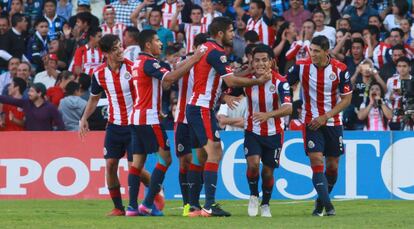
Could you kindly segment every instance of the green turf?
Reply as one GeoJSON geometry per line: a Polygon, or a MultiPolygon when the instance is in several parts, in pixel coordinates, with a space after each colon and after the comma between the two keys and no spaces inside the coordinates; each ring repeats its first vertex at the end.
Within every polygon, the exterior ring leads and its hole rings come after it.
{"type": "Polygon", "coordinates": [[[414,201],[379,201],[369,200],[335,201],[337,216],[333,217],[312,217],[310,213],[314,204],[310,201],[271,201],[271,207],[273,218],[247,217],[247,201],[221,201],[223,208],[231,212],[233,216],[229,218],[185,218],[181,216],[180,201],[168,201],[164,212],[166,217],[104,217],[111,207],[110,201],[96,200],[24,200],[20,201],[0,200],[0,228],[120,228],[132,228],[136,229],[147,228],[215,228],[219,229],[226,228],[248,228],[252,229],[273,228],[391,228],[414,228],[414,201]]]}

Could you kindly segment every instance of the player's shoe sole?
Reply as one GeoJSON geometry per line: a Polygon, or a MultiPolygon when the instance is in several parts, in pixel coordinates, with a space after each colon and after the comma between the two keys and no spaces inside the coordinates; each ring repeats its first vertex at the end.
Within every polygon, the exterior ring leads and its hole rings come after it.
{"type": "Polygon", "coordinates": [[[107,214],[107,216],[125,216],[125,211],[115,208],[113,210],[107,214]]]}

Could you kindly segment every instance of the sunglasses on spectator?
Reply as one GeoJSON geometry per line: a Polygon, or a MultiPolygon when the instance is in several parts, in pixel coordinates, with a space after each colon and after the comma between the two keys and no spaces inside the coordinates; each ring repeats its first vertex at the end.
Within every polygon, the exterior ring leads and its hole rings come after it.
{"type": "Polygon", "coordinates": [[[330,1],[328,0],[323,0],[318,2],[321,4],[330,4],[330,1]]]}

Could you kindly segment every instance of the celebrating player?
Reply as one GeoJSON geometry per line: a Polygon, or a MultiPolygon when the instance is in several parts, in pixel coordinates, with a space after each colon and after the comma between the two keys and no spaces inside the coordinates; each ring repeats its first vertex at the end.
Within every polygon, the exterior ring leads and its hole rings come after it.
{"type": "Polygon", "coordinates": [[[269,202],[274,184],[274,180],[273,173],[275,168],[279,166],[279,158],[283,142],[283,133],[284,125],[282,117],[291,114],[292,110],[290,91],[290,87],[286,79],[271,69],[273,56],[273,52],[271,48],[265,45],[258,45],[253,52],[253,57],[252,66],[255,73],[251,78],[259,78],[263,75],[272,72],[272,78],[262,85],[249,87],[245,89],[248,100],[247,119],[245,119],[245,132],[244,149],[248,167],[247,170],[247,178],[251,194],[248,207],[248,216],[256,216],[258,212],[258,198],[259,194],[258,187],[260,159],[263,165],[261,176],[262,176],[262,183],[263,197],[261,205],[261,217],[271,217],[269,202]]]}
{"type": "Polygon", "coordinates": [[[159,116],[160,112],[162,88],[168,88],[188,71],[203,55],[203,51],[197,50],[193,56],[184,61],[180,67],[171,72],[161,66],[155,56],[161,55],[161,50],[162,44],[157,34],[154,30],[143,30],[139,35],[139,44],[142,51],[134,64],[133,70],[134,102],[133,112],[130,116],[130,121],[133,126],[131,130],[133,151],[133,163],[130,170],[132,175],[130,185],[130,189],[138,194],[141,172],[145,163],[147,154],[154,152],[158,152],[158,162],[152,174],[150,186],[147,194],[144,200],[137,210],[135,206],[135,211],[145,215],[160,216],[164,214],[153,204],[155,195],[160,191],[165,175],[167,169],[171,163],[171,158],[168,141],[165,130],[160,124],[159,116]]]}
{"type": "MultiPolygon", "coordinates": [[[[115,207],[108,215],[113,216],[121,216],[125,214],[120,191],[120,183],[117,175],[119,160],[127,153],[128,161],[132,162],[132,156],[130,130],[128,123],[128,116],[131,112],[133,106],[131,72],[133,62],[123,58],[123,49],[119,37],[115,35],[106,35],[99,41],[99,46],[106,58],[106,62],[97,68],[92,78],[91,94],[80,123],[80,135],[83,138],[89,130],[88,119],[95,110],[101,96],[104,91],[109,101],[109,117],[108,124],[106,131],[104,149],[104,157],[106,160],[106,176],[109,192],[115,207]]],[[[149,172],[143,172],[143,183],[149,183],[149,172]]],[[[130,202],[136,203],[137,197],[137,192],[134,197],[130,195],[130,202]]]]}
{"type": "Polygon", "coordinates": [[[214,18],[209,28],[209,33],[213,40],[209,40],[201,47],[207,49],[206,55],[194,66],[194,80],[193,93],[187,106],[186,111],[186,116],[190,129],[194,148],[197,148],[197,155],[199,160],[201,155],[207,156],[207,160],[204,166],[204,181],[206,197],[206,201],[202,210],[198,202],[199,188],[201,185],[201,179],[193,179],[191,174],[202,173],[199,170],[195,171],[190,168],[189,181],[192,185],[190,189],[190,203],[191,207],[189,216],[230,216],[231,214],[223,210],[215,201],[215,196],[219,163],[221,159],[222,153],[217,123],[213,109],[221,94],[221,85],[223,80],[230,87],[245,87],[262,84],[269,79],[271,74],[266,74],[260,78],[256,79],[243,78],[234,76],[231,68],[228,64],[224,51],[223,45],[232,45],[233,35],[233,27],[231,19],[224,17],[214,18]]]}
{"type": "Polygon", "coordinates": [[[330,199],[329,194],[332,190],[337,179],[338,164],[340,155],[344,154],[343,145],[343,130],[341,112],[350,104],[352,96],[352,87],[346,65],[336,60],[329,57],[329,40],[324,36],[317,36],[312,39],[310,47],[310,58],[297,61],[295,66],[290,69],[288,75],[288,80],[291,86],[301,81],[302,85],[302,96],[304,100],[301,120],[304,125],[303,135],[306,153],[310,160],[313,173],[312,181],[318,194],[318,198],[315,202],[314,216],[323,216],[323,210],[325,207],[326,215],[331,216],[336,214],[330,199]],[[324,155],[326,158],[326,170],[324,175],[324,160],[324,155]]]}

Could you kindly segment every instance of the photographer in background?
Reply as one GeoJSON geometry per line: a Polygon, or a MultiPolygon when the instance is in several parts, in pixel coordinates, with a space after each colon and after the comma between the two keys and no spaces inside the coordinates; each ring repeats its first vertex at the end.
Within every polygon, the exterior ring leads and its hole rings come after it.
{"type": "Polygon", "coordinates": [[[365,122],[364,130],[371,131],[383,131],[388,130],[387,120],[390,120],[392,117],[392,110],[388,106],[387,102],[383,100],[384,94],[380,84],[375,82],[370,85],[369,90],[369,96],[366,101],[361,104],[360,109],[358,113],[358,119],[365,122]]]}
{"type": "Polygon", "coordinates": [[[392,117],[389,123],[390,130],[401,130],[402,124],[404,117],[404,111],[403,102],[404,104],[403,95],[403,91],[401,86],[401,82],[407,80],[409,81],[413,78],[410,74],[411,67],[410,66],[410,60],[406,57],[401,57],[396,61],[397,69],[398,74],[396,74],[387,80],[387,92],[385,97],[390,103],[390,108],[392,109],[393,113],[392,117]]]}

